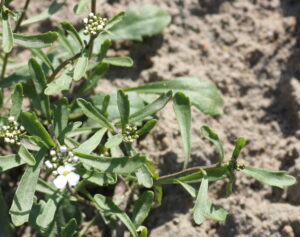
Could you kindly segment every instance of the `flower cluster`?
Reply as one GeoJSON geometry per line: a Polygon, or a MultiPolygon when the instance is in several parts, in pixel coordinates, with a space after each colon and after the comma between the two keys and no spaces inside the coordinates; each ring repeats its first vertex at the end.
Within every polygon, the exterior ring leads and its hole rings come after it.
{"type": "Polygon", "coordinates": [[[52,175],[57,176],[54,180],[54,183],[57,188],[62,189],[68,184],[71,186],[74,186],[79,182],[80,176],[72,171],[75,170],[75,169],[72,163],[76,163],[78,161],[78,157],[69,149],[64,145],[60,146],[58,150],[52,149],[50,150],[49,154],[50,158],[45,161],[45,165],[48,169],[52,170],[52,175]]]}
{"type": "Polygon", "coordinates": [[[136,132],[137,131],[137,127],[135,126],[126,125],[125,131],[123,133],[123,140],[126,142],[132,143],[133,141],[139,137],[136,132]]]}
{"type": "Polygon", "coordinates": [[[8,117],[8,124],[0,127],[0,137],[2,137],[4,138],[4,142],[11,144],[21,145],[20,141],[21,139],[21,135],[24,133],[25,129],[23,126],[19,126],[19,125],[13,116],[9,116],[11,117],[8,117]]]}
{"type": "Polygon", "coordinates": [[[85,25],[84,35],[92,34],[90,35],[96,35],[102,31],[103,31],[107,22],[107,20],[108,19],[97,16],[92,13],[91,12],[88,16],[88,18],[84,18],[83,21],[85,25]]]}

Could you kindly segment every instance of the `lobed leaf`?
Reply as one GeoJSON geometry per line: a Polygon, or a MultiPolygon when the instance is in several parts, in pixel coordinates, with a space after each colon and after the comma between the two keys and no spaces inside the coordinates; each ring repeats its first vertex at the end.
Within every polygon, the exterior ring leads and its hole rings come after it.
{"type": "Polygon", "coordinates": [[[98,209],[106,213],[110,213],[116,215],[124,224],[128,229],[132,235],[132,236],[137,237],[138,237],[138,235],[136,229],[134,225],[126,213],[119,208],[112,200],[111,198],[107,197],[104,196],[100,194],[96,194],[94,197],[95,202],[98,209]]]}
{"type": "Polygon", "coordinates": [[[123,91],[135,91],[141,93],[148,93],[161,94],[171,90],[175,93],[178,92],[182,92],[189,98],[191,103],[204,113],[212,115],[217,115],[222,113],[223,100],[221,94],[217,88],[214,83],[207,81],[201,80],[197,78],[191,77],[179,77],[174,80],[150,83],[136,87],[128,88],[123,91]]]}
{"type": "Polygon", "coordinates": [[[176,116],[177,121],[178,121],[181,133],[182,140],[185,156],[184,165],[184,169],[187,168],[191,155],[191,137],[192,129],[191,131],[192,122],[191,107],[190,103],[189,98],[184,95],[183,93],[179,92],[177,92],[174,97],[173,100],[173,106],[176,116]]]}
{"type": "Polygon", "coordinates": [[[138,169],[146,162],[146,158],[144,156],[138,155],[137,155],[133,157],[129,157],[113,158],[97,156],[85,154],[83,153],[75,152],[76,155],[79,156],[81,162],[98,170],[104,172],[108,172],[120,174],[129,174],[136,171],[138,169]]]}
{"type": "Polygon", "coordinates": [[[12,221],[15,226],[19,226],[23,224],[28,221],[30,212],[33,204],[33,200],[35,191],[41,167],[43,163],[43,159],[46,152],[46,148],[41,148],[39,152],[37,153],[36,158],[36,162],[35,166],[27,167],[21,179],[13,199],[13,202],[10,211],[12,221]]]}
{"type": "Polygon", "coordinates": [[[290,186],[296,183],[296,180],[294,176],[288,175],[286,171],[276,171],[258,168],[253,167],[249,166],[245,166],[245,168],[241,170],[244,173],[263,183],[273,186],[277,187],[282,188],[286,186],[290,186]]]}

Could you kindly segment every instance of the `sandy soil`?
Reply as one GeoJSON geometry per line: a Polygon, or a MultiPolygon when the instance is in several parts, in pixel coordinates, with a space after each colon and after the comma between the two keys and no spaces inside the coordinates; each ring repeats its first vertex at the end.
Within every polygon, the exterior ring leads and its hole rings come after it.
{"type": "MultiPolygon", "coordinates": [[[[227,156],[231,154],[234,139],[239,136],[245,136],[248,141],[247,146],[242,153],[243,163],[265,168],[289,170],[300,182],[300,104],[299,31],[298,22],[300,2],[295,0],[183,0],[153,0],[148,2],[157,4],[171,14],[172,22],[162,35],[145,39],[143,43],[137,42],[117,42],[109,53],[113,55],[129,55],[135,60],[135,66],[131,69],[123,69],[113,68],[99,86],[98,91],[135,85],[153,81],[168,80],[178,76],[194,76],[215,82],[224,95],[225,106],[223,115],[216,117],[205,116],[195,109],[193,112],[193,142],[192,165],[209,164],[215,161],[216,154],[213,148],[201,138],[199,130],[201,125],[207,124],[217,131],[224,143],[227,156]]],[[[194,225],[191,216],[192,199],[178,186],[165,186],[163,204],[154,210],[144,224],[150,228],[150,237],[224,236],[300,236],[300,183],[286,190],[270,188],[240,174],[232,195],[229,199],[224,198],[224,182],[217,182],[210,186],[210,196],[231,213],[224,224],[208,220],[201,226],[194,225]]],[[[140,149],[156,161],[161,174],[179,170],[183,161],[183,154],[179,132],[171,104],[160,113],[160,121],[147,139],[141,142],[140,149]]],[[[97,2],[97,9],[105,15],[111,16],[130,6],[134,7],[146,2],[141,0],[109,0],[97,2]]],[[[47,21],[42,27],[36,28],[37,32],[47,28],[57,20],[67,19],[76,24],[81,20],[70,12],[76,1],[69,1],[68,8],[53,17],[53,22],[47,21]]],[[[36,13],[36,9],[30,9],[31,13],[36,13]]],[[[89,236],[101,236],[96,233],[89,236]]]]}

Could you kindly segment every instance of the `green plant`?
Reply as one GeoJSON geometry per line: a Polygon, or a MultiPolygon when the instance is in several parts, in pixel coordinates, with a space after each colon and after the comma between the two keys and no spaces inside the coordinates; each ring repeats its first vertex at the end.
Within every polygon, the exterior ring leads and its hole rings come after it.
{"type": "Polygon", "coordinates": [[[188,167],[191,154],[191,142],[192,106],[209,115],[221,115],[223,102],[221,94],[213,83],[190,77],[182,77],[169,81],[157,82],[100,94],[94,94],[93,89],[111,66],[131,67],[134,63],[130,57],[107,57],[106,54],[113,40],[122,39],[142,40],[143,36],[151,36],[161,32],[170,21],[170,15],[155,6],[145,5],[138,11],[133,9],[118,14],[111,19],[102,18],[96,14],[96,1],[81,0],[74,10],[75,14],[83,12],[91,1],[91,13],[83,21],[84,25],[79,32],[68,22],[61,22],[53,32],[31,35],[19,33],[20,26],[34,23],[47,18],[60,9],[64,3],[53,2],[48,10],[35,17],[23,21],[25,13],[30,1],[27,0],[21,13],[11,11],[8,6],[9,1],[1,1],[2,31],[2,70],[0,84],[2,96],[5,88],[11,95],[11,107],[1,95],[2,113],[0,135],[3,141],[2,149],[10,147],[12,154],[0,157],[0,173],[21,166],[25,168],[13,198],[9,211],[2,191],[0,188],[0,232],[7,236],[13,236],[14,228],[27,223],[43,236],[83,236],[93,223],[99,223],[104,229],[116,230],[119,219],[133,236],[147,236],[147,227],[142,226],[152,207],[160,205],[163,185],[172,184],[181,185],[195,200],[193,216],[195,222],[200,225],[206,217],[220,221],[225,220],[227,213],[224,209],[213,204],[208,197],[208,184],[217,180],[228,179],[227,196],[231,195],[236,172],[240,171],[264,183],[281,188],[295,183],[294,177],[288,175],[283,171],[272,171],[251,167],[238,162],[239,155],[246,142],[243,137],[237,139],[234,150],[230,159],[225,159],[223,146],[217,134],[207,126],[200,127],[203,137],[214,144],[219,155],[219,161],[211,166],[188,167]],[[158,118],[154,115],[172,101],[182,137],[185,159],[182,171],[162,176],[157,175],[155,164],[144,154],[139,153],[136,140],[144,138],[156,124],[158,118]],[[31,51],[33,56],[29,59],[28,64],[11,62],[9,56],[15,44],[31,51]],[[98,209],[98,214],[87,223],[80,206],[98,209]],[[120,183],[126,187],[119,199],[113,198],[113,191],[120,183]],[[147,102],[141,97],[145,93],[159,95],[156,99],[147,102]],[[201,183],[197,192],[191,183],[201,183]],[[15,20],[15,27],[12,31],[10,20],[15,20]],[[23,101],[30,101],[30,106],[23,105],[23,101]]]}

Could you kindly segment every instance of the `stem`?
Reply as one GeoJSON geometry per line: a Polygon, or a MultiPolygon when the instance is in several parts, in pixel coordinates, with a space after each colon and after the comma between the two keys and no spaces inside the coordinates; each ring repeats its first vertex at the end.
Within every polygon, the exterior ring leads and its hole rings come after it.
{"type": "MultiPolygon", "coordinates": [[[[31,0],[26,0],[25,4],[24,5],[22,13],[16,24],[15,28],[13,32],[13,33],[17,33],[19,31],[21,24],[21,23],[24,18],[26,12],[28,8],[30,1],[31,0]]],[[[2,67],[0,80],[2,80],[4,78],[6,70],[8,59],[11,52],[7,53],[5,53],[3,62],[3,66],[2,67]]],[[[1,1],[1,5],[3,5],[3,2],[5,1],[1,1]]]]}
{"type": "MultiPolygon", "coordinates": [[[[89,51],[89,60],[92,56],[94,43],[95,36],[91,35],[90,41],[89,44],[90,44],[89,51]]],[[[96,0],[92,0],[91,3],[91,12],[95,14],[93,15],[96,15],[96,0]]]]}
{"type": "Polygon", "coordinates": [[[163,176],[162,176],[155,180],[155,184],[159,184],[163,181],[170,179],[177,178],[181,176],[187,175],[192,173],[201,171],[202,170],[212,169],[218,167],[222,167],[218,165],[220,164],[216,164],[212,165],[204,166],[199,166],[190,168],[177,172],[163,176]]]}

